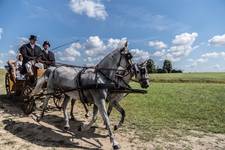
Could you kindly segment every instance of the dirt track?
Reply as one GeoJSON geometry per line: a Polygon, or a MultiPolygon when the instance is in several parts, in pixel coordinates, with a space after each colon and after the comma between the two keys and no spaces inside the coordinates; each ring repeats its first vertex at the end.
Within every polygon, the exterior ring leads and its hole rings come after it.
{"type": "MultiPolygon", "coordinates": [[[[63,130],[63,120],[62,113],[55,108],[51,109],[40,123],[37,123],[35,120],[37,111],[29,116],[25,116],[18,105],[12,102],[8,102],[5,96],[0,96],[0,101],[0,149],[26,149],[30,150],[45,149],[55,149],[59,150],[66,149],[112,149],[108,138],[107,133],[101,121],[97,121],[99,122],[94,125],[99,125],[92,128],[86,132],[81,132],[77,131],[80,125],[84,123],[85,119],[83,109],[80,108],[76,110],[75,115],[77,120],[70,122],[72,128],[67,132],[63,130]]],[[[193,131],[193,135],[183,137],[175,138],[177,140],[170,140],[164,139],[160,137],[156,138],[152,141],[146,142],[147,141],[142,141],[136,136],[132,130],[128,132],[124,133],[120,130],[115,132],[115,136],[122,147],[122,149],[225,149],[225,135],[219,134],[207,134],[193,131]]],[[[99,116],[99,120],[101,120],[99,116]]]]}

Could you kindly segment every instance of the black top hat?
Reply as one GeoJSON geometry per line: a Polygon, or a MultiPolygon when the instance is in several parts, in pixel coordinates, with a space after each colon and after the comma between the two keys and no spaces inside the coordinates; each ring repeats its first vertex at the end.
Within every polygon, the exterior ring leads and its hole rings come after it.
{"type": "Polygon", "coordinates": [[[44,41],[43,45],[42,46],[46,45],[47,44],[50,48],[50,44],[49,41],[44,41]]]}
{"type": "Polygon", "coordinates": [[[30,35],[29,41],[30,40],[35,40],[36,41],[37,40],[37,36],[33,35],[30,35]]]}

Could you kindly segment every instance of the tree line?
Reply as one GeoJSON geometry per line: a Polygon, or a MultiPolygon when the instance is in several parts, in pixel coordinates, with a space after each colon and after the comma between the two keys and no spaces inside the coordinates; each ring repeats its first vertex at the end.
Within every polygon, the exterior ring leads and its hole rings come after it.
{"type": "Polygon", "coordinates": [[[172,64],[172,62],[171,61],[166,59],[167,60],[164,60],[162,67],[163,68],[157,67],[156,66],[153,60],[151,59],[150,58],[147,62],[147,67],[148,73],[182,73],[182,70],[173,69],[172,64]]]}

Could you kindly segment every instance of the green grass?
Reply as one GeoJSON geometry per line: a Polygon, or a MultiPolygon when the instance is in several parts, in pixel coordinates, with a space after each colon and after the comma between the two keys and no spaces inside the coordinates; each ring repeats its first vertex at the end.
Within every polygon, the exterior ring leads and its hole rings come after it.
{"type": "Polygon", "coordinates": [[[4,85],[5,81],[5,70],[1,69],[0,70],[0,94],[4,94],[5,92],[5,83],[4,85]]]}
{"type": "Polygon", "coordinates": [[[126,126],[129,128],[135,128],[142,137],[148,140],[153,138],[157,135],[163,134],[162,131],[167,130],[178,129],[182,131],[197,130],[206,132],[221,133],[225,133],[225,85],[221,84],[206,83],[202,84],[198,83],[153,83],[148,90],[148,94],[146,95],[131,94],[122,102],[127,114],[126,122],[126,126]]]}
{"type": "Polygon", "coordinates": [[[207,83],[225,83],[225,73],[177,73],[173,74],[150,74],[150,78],[152,82],[160,82],[164,83],[166,82],[173,83],[184,82],[207,83]]]}

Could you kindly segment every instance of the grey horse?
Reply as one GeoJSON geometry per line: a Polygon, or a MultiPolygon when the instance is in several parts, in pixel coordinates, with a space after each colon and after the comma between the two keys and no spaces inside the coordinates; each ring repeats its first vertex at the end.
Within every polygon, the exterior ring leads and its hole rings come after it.
{"type": "MultiPolygon", "coordinates": [[[[132,81],[139,83],[142,88],[148,88],[149,86],[149,76],[147,70],[147,66],[146,68],[147,61],[144,62],[139,64],[133,64],[131,69],[125,70],[122,69],[124,68],[119,68],[119,70],[123,70],[124,71],[118,71],[116,75],[117,80],[120,80],[122,85],[129,88],[129,82],[132,81]],[[132,79],[133,78],[135,79],[132,79]]],[[[107,112],[108,116],[109,116],[113,108],[113,107],[121,114],[121,118],[118,124],[116,125],[114,125],[114,130],[117,130],[123,124],[125,117],[125,111],[121,105],[119,103],[124,97],[128,95],[129,94],[119,93],[110,93],[107,98],[108,102],[109,102],[107,112]]],[[[71,102],[71,108],[70,115],[72,120],[76,119],[75,118],[73,114],[74,104],[75,106],[76,99],[72,99],[71,102]]],[[[87,108],[85,108],[87,116],[88,112],[87,108]]]]}
{"type": "MultiPolygon", "coordinates": [[[[109,54],[97,65],[95,69],[87,69],[83,71],[81,75],[79,80],[82,84],[84,86],[99,84],[112,84],[116,79],[116,71],[120,66],[126,70],[132,65],[131,59],[131,55],[127,47],[126,43],[125,46],[121,48],[115,50],[109,54]]],[[[63,66],[54,69],[51,73],[47,74],[48,71],[39,79],[35,88],[32,92],[30,96],[34,95],[40,91],[47,77],[47,93],[54,93],[55,89],[68,90],[74,89],[78,87],[78,74],[80,71],[76,69],[68,67],[63,67],[63,66]]],[[[105,101],[109,94],[109,88],[105,88],[103,89],[87,89],[83,91],[83,95],[94,104],[93,111],[93,115],[91,120],[88,124],[84,124],[80,129],[83,131],[90,129],[90,128],[97,118],[97,114],[99,110],[104,122],[106,125],[109,132],[110,142],[112,141],[113,149],[118,149],[120,148],[119,144],[116,140],[110,126],[110,122],[107,114],[105,105],[105,101]]],[[[65,123],[65,128],[69,128],[69,119],[68,114],[66,110],[68,103],[71,98],[78,99],[82,99],[81,95],[79,91],[71,91],[65,93],[65,98],[62,106],[65,120],[66,124],[65,123]]],[[[47,107],[50,96],[48,94],[44,100],[43,109],[40,118],[42,118],[47,107]]]]}

